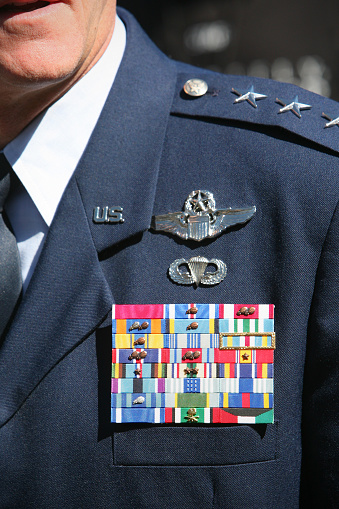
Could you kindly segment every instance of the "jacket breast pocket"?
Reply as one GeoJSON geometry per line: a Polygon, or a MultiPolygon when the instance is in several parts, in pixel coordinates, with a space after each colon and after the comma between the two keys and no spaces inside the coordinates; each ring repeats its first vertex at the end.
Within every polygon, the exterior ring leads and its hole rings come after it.
{"type": "Polygon", "coordinates": [[[178,426],[120,425],[116,425],[113,435],[113,464],[119,466],[213,466],[241,464],[266,461],[276,459],[277,451],[277,433],[278,423],[273,424],[239,425],[217,426],[178,426]]]}
{"type": "Polygon", "coordinates": [[[275,342],[274,321],[274,306],[269,304],[177,304],[112,305],[112,367],[111,390],[111,421],[115,430],[113,441],[114,463],[118,465],[227,465],[271,460],[275,458],[276,425],[274,425],[273,400],[273,370],[275,342]]]}

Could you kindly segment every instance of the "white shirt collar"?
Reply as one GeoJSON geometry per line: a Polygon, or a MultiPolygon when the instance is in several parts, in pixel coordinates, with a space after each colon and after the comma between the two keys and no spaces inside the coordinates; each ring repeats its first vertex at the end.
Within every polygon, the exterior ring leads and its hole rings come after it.
{"type": "Polygon", "coordinates": [[[117,15],[114,32],[110,43],[105,52],[95,66],[64,95],[55,103],[39,116],[14,140],[5,147],[4,152],[9,162],[29,194],[49,228],[63,193],[83,153],[104,105],[114,80],[124,53],[126,41],[126,32],[123,24],[117,15]]]}

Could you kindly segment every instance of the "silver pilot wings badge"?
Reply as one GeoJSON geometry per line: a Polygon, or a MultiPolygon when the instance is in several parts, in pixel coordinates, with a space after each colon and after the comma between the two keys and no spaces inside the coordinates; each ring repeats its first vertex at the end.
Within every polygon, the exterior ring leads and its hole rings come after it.
{"type": "Polygon", "coordinates": [[[177,212],[154,216],[152,220],[152,229],[167,232],[180,237],[186,240],[189,239],[197,241],[201,241],[207,238],[212,238],[219,235],[229,227],[245,223],[250,220],[256,211],[256,206],[240,209],[234,209],[230,208],[217,210],[215,206],[215,201],[212,193],[206,190],[195,190],[186,199],[183,212],[177,212]]]}

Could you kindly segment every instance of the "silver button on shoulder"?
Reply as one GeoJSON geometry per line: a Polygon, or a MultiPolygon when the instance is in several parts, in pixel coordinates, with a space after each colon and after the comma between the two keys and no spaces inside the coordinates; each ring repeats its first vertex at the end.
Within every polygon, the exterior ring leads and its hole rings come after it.
{"type": "Polygon", "coordinates": [[[200,97],[206,94],[208,90],[208,86],[206,82],[201,79],[196,78],[192,79],[189,79],[184,85],[183,89],[186,94],[192,97],[200,97]]]}

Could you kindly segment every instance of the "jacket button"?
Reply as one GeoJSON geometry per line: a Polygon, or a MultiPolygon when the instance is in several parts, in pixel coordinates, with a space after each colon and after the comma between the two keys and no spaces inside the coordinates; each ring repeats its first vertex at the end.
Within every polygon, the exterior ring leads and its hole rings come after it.
{"type": "Polygon", "coordinates": [[[206,94],[208,90],[208,86],[206,82],[204,80],[200,79],[189,79],[184,85],[183,89],[186,94],[192,97],[200,97],[206,94]]]}

